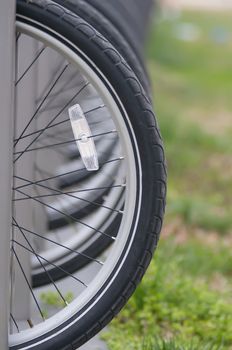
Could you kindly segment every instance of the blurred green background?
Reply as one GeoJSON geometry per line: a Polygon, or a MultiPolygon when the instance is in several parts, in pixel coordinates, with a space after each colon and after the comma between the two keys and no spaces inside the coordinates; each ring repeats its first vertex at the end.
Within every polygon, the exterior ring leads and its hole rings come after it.
{"type": "Polygon", "coordinates": [[[149,270],[137,291],[127,306],[113,322],[104,337],[107,341],[110,350],[141,350],[149,350],[232,349],[232,141],[232,12],[201,12],[185,11],[181,13],[172,12],[159,13],[154,21],[147,49],[148,65],[154,90],[155,108],[165,145],[168,165],[169,181],[166,219],[160,243],[149,270]]]}

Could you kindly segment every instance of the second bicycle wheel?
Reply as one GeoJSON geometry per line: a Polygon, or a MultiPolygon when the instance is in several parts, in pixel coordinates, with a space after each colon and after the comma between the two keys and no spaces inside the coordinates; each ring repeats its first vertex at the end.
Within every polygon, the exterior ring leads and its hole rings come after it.
{"type": "Polygon", "coordinates": [[[35,0],[29,2],[22,0],[17,2],[17,41],[16,48],[17,56],[15,140],[12,250],[11,259],[11,314],[9,344],[11,350],[29,349],[40,350],[63,350],[76,348],[92,337],[118,313],[132,293],[145,272],[158,241],[164,210],[166,176],[162,144],[151,107],[138,80],[117,51],[98,33],[82,19],[49,0],[35,0]],[[84,256],[90,261],[88,268],[75,274],[66,272],[66,284],[56,283],[49,274],[49,266],[56,268],[57,251],[61,249],[68,254],[81,254],[73,249],[72,238],[76,234],[107,237],[112,243],[108,251],[98,257],[84,256]],[[51,287],[60,299],[60,310],[52,310],[46,315],[43,309],[42,291],[31,288],[31,265],[34,259],[46,273],[51,283],[51,287]],[[103,202],[91,202],[97,208],[82,218],[75,217],[73,208],[92,199],[83,196],[84,192],[103,191],[99,177],[103,177],[108,192],[104,194],[103,202]],[[81,185],[73,184],[63,191],[58,180],[71,173],[75,174],[81,171],[91,172],[90,176],[81,185]],[[47,219],[50,212],[60,213],[67,223],[61,232],[48,232],[47,219]],[[101,164],[101,140],[116,139],[109,157],[101,164]],[[67,148],[71,144],[75,145],[82,158],[82,165],[78,162],[70,166],[67,148]],[[120,216],[117,233],[111,234],[104,230],[105,224],[115,214],[120,216]],[[25,304],[25,299],[31,303],[31,309],[21,311],[20,306],[25,304]],[[73,292],[73,301],[68,303],[66,299],[66,292],[73,292]],[[46,244],[55,255],[46,256],[46,244]]]}

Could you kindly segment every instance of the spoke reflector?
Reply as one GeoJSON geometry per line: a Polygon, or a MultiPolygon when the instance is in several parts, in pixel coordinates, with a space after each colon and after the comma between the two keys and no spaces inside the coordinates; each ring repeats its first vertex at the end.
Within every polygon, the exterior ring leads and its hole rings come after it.
{"type": "Polygon", "coordinates": [[[78,148],[83,162],[85,166],[88,171],[97,171],[99,168],[99,164],[95,145],[90,128],[82,110],[79,104],[77,104],[69,108],[69,116],[71,123],[72,128],[76,142],[78,148]]]}

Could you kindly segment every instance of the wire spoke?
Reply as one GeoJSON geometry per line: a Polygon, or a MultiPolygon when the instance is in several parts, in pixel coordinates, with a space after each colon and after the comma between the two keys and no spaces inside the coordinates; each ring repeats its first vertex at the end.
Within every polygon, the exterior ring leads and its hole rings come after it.
{"type": "Polygon", "coordinates": [[[19,334],[20,332],[20,331],[17,323],[15,319],[12,314],[11,312],[10,315],[10,316],[19,334]]]}
{"type": "Polygon", "coordinates": [[[24,77],[28,72],[30,69],[38,59],[45,50],[46,48],[44,45],[43,48],[37,53],[35,57],[31,63],[20,77],[16,82],[15,85],[16,87],[18,84],[24,77]]]}
{"type": "MultiPolygon", "coordinates": [[[[43,132],[51,128],[58,126],[62,124],[70,121],[70,119],[68,118],[64,120],[48,126],[44,128],[37,130],[28,134],[22,136],[21,139],[27,138],[34,135],[39,133],[43,131],[43,132]]],[[[93,112],[97,110],[105,107],[105,105],[101,105],[82,113],[86,114],[85,115],[93,112]]],[[[15,142],[19,140],[19,138],[18,138],[14,140],[16,141],[15,142]]]]}
{"type": "MultiPolygon", "coordinates": [[[[14,155],[18,155],[18,154],[22,155],[24,153],[34,151],[42,150],[47,148],[58,147],[67,144],[80,141],[82,139],[80,138],[76,139],[74,139],[66,141],[53,144],[44,146],[37,147],[35,148],[27,149],[23,151],[14,152],[14,155]]],[[[101,133],[94,135],[88,136],[87,139],[91,139],[97,137],[98,137],[115,133],[117,133],[117,131],[115,130],[111,130],[103,133],[101,133]]]]}
{"type": "MultiPolygon", "coordinates": [[[[45,321],[45,318],[43,313],[41,309],[34,293],[29,281],[27,277],[20,261],[16,252],[14,248],[14,246],[11,247],[13,248],[11,248],[18,263],[20,269],[23,275],[27,285],[28,285],[30,292],[33,298],[38,309],[42,319],[45,321]]],[[[17,244],[22,246],[22,245],[14,240],[11,241],[17,244]]]]}
{"type": "Polygon", "coordinates": [[[69,219],[73,222],[79,223],[80,224],[91,229],[92,230],[96,233],[100,233],[100,234],[105,236],[111,239],[111,240],[115,240],[116,238],[109,235],[104,232],[101,231],[82,221],[77,219],[72,215],[69,214],[65,212],[60,211],[60,210],[55,208],[50,205],[32,197],[29,195],[25,193],[20,190],[18,190],[16,191],[26,196],[34,201],[39,203],[46,207],[50,208],[52,210],[61,214],[65,217],[69,219]]]}
{"type": "Polygon", "coordinates": [[[16,35],[16,43],[18,43],[19,39],[21,35],[22,34],[18,32],[16,35]]]}
{"type": "MultiPolygon", "coordinates": [[[[82,281],[58,265],[55,264],[50,261],[48,261],[48,260],[37,253],[37,256],[48,263],[49,264],[53,266],[61,271],[75,280],[81,284],[85,287],[87,288],[88,287],[87,284],[86,284],[82,281]]],[[[19,246],[20,246],[26,250],[27,251],[33,254],[34,254],[33,251],[28,248],[22,244],[14,240],[11,241],[13,242],[19,246]]]]}
{"type": "Polygon", "coordinates": [[[61,71],[58,76],[53,83],[48,91],[45,95],[43,99],[39,105],[29,121],[23,130],[21,134],[17,140],[16,142],[15,140],[14,148],[17,144],[21,139],[25,132],[28,128],[34,119],[37,115],[41,108],[51,92],[52,92],[59,80],[66,70],[69,65],[70,64],[66,64],[64,68],[61,71]]]}
{"type": "Polygon", "coordinates": [[[77,255],[82,256],[88,259],[93,262],[95,262],[100,265],[104,265],[105,264],[101,261],[97,259],[93,258],[89,256],[84,253],[77,251],[76,250],[66,246],[47,237],[33,231],[27,229],[23,227],[13,224],[13,226],[15,226],[19,228],[19,229],[31,234],[40,238],[63,248],[71,252],[76,254],[77,255]]]}
{"type": "Polygon", "coordinates": [[[71,98],[65,105],[52,119],[42,131],[33,139],[25,149],[14,161],[14,163],[20,159],[23,154],[28,150],[30,146],[36,142],[37,140],[43,133],[47,128],[49,126],[57,119],[68,106],[89,84],[89,82],[88,82],[71,98]]]}
{"type": "MultiPolygon", "coordinates": [[[[33,185],[37,185],[37,184],[51,180],[52,180],[68,175],[80,172],[86,170],[86,168],[80,168],[75,170],[63,173],[57,175],[51,176],[47,178],[38,180],[33,182],[33,180],[30,184],[26,184],[18,186],[14,188],[12,189],[14,190],[18,190],[27,187],[31,186],[33,183],[33,185]]],[[[115,158],[102,163],[100,166],[101,167],[106,164],[108,164],[116,161],[120,161],[124,160],[124,159],[123,155],[122,157],[115,158]]]]}
{"type": "MultiPolygon", "coordinates": [[[[50,187],[50,186],[39,184],[36,185],[40,187],[52,191],[53,191],[59,194],[60,195],[64,195],[70,198],[73,198],[95,206],[103,208],[108,210],[112,212],[116,212],[120,214],[123,214],[123,211],[115,209],[109,207],[93,201],[90,201],[86,199],[79,197],[69,193],[66,193],[55,188],[50,187]]],[[[18,177],[20,176],[15,176],[15,178],[25,181],[33,185],[33,182],[24,178],[18,177]]],[[[31,196],[30,199],[36,199],[36,198],[31,196]]]]}
{"type": "Polygon", "coordinates": [[[45,140],[50,139],[58,141],[65,142],[67,140],[65,136],[65,135],[70,133],[71,129],[69,128],[66,130],[64,130],[57,135],[58,134],[46,132],[45,134],[45,131],[43,137],[41,137],[40,141],[37,142],[45,146],[47,144],[42,144],[42,141],[45,140]]]}
{"type": "MultiPolygon", "coordinates": [[[[53,197],[61,195],[72,194],[86,192],[101,190],[106,190],[116,188],[121,188],[126,187],[126,184],[120,184],[116,185],[108,186],[103,187],[89,188],[84,189],[76,190],[65,192],[59,191],[62,193],[57,193],[47,194],[34,196],[31,198],[37,198],[35,199],[42,198],[53,197]]],[[[21,198],[13,199],[14,202],[22,201],[24,200],[28,200],[28,198],[27,197],[23,197],[21,198]]],[[[22,180],[24,180],[23,177],[22,180]]]]}
{"type": "MultiPolygon", "coordinates": [[[[60,148],[62,147],[57,148],[53,147],[48,147],[51,151],[57,153],[60,157],[61,155],[66,158],[69,157],[69,150],[65,148],[66,149],[60,148]]],[[[43,147],[45,148],[50,145],[48,144],[47,143],[40,140],[35,143],[39,145],[39,147],[43,147]]],[[[30,152],[30,150],[25,151],[28,152],[30,152]]]]}
{"type": "MultiPolygon", "coordinates": [[[[63,92],[65,88],[65,90],[66,92],[71,90],[75,88],[76,88],[77,83],[73,84],[74,85],[69,86],[71,82],[77,78],[76,74],[72,75],[71,79],[66,79],[66,81],[64,83],[57,91],[50,94],[49,99],[46,104],[45,107],[45,108],[53,101],[55,97],[59,96],[59,94],[63,92]]],[[[36,103],[39,103],[41,101],[41,97],[36,100],[36,103]]],[[[59,71],[59,70],[60,69],[56,70],[59,71]]],[[[46,87],[45,90],[46,92],[46,87]]]]}
{"type": "MultiPolygon", "coordinates": [[[[45,87],[44,87],[42,92],[41,92],[40,96],[36,98],[35,102],[36,104],[42,102],[40,101],[44,98],[42,96],[45,94],[50,85],[50,82],[48,82],[45,87]]],[[[62,61],[58,66],[55,72],[54,70],[52,73],[53,76],[56,76],[62,67],[63,65],[63,59],[62,61]]],[[[55,93],[51,94],[50,95],[49,97],[52,97],[55,93]]]]}
{"type": "Polygon", "coordinates": [[[19,226],[16,220],[13,217],[13,221],[15,222],[14,226],[17,227],[23,236],[25,240],[36,257],[40,265],[43,269],[44,271],[47,275],[50,281],[56,290],[58,294],[59,294],[65,305],[67,305],[67,303],[65,299],[54,281],[50,274],[45,267],[41,260],[38,256],[30,242],[27,238],[23,231],[19,226]]]}

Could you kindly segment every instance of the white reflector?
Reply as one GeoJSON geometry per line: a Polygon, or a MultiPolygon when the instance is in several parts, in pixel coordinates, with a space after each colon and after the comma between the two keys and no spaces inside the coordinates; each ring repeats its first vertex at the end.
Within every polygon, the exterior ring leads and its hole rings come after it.
{"type": "Polygon", "coordinates": [[[87,121],[81,108],[79,104],[77,104],[69,108],[69,117],[71,122],[72,128],[76,142],[78,148],[83,162],[85,166],[88,171],[97,171],[99,168],[99,164],[95,145],[91,131],[87,121]]]}

